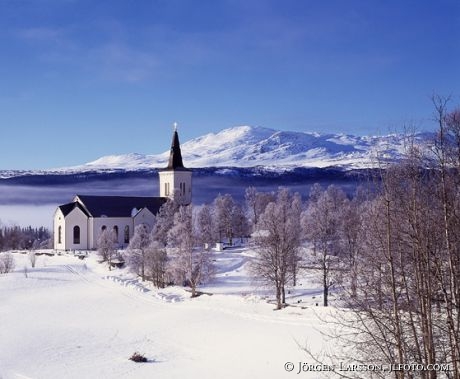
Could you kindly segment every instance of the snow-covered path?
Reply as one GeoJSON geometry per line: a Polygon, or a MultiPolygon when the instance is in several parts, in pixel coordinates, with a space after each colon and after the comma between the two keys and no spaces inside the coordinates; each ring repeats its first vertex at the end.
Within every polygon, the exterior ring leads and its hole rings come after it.
{"type": "Polygon", "coordinates": [[[296,376],[297,364],[306,359],[296,342],[320,341],[319,333],[314,329],[317,319],[312,309],[290,308],[275,313],[272,306],[254,296],[216,295],[190,299],[183,289],[177,288],[162,290],[164,297],[153,291],[141,292],[112,280],[104,280],[102,275],[85,262],[71,256],[49,257],[41,256],[35,269],[29,269],[27,279],[22,268],[26,263],[25,257],[18,257],[16,272],[0,277],[0,379],[17,378],[203,378],[279,378],[296,376]],[[136,351],[144,354],[149,358],[149,363],[137,364],[127,359],[136,351]],[[294,372],[285,372],[284,365],[287,361],[296,363],[294,372]]]}

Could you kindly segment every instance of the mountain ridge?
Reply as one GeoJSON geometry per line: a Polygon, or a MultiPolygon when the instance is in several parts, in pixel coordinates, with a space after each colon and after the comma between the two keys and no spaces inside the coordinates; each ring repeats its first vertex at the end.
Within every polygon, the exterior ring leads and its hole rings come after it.
{"type": "MultiPolygon", "coordinates": [[[[334,134],[330,133],[324,134],[313,132],[284,131],[257,126],[239,126],[231,128],[224,129],[216,133],[210,133],[182,143],[181,148],[185,165],[190,168],[205,167],[246,167],[263,166],[269,168],[317,167],[321,168],[333,166],[348,168],[368,168],[375,167],[378,158],[389,161],[396,161],[403,157],[407,137],[402,134],[390,134],[383,136],[357,136],[341,133],[334,134]]],[[[160,168],[165,166],[169,155],[169,150],[163,153],[144,155],[136,153],[106,156],[80,166],[71,167],[81,169],[133,169],[160,168]]],[[[415,143],[425,143],[433,138],[434,134],[426,132],[414,134],[415,143]]]]}
{"type": "MultiPolygon", "coordinates": [[[[257,126],[245,126],[228,128],[214,133],[209,133],[182,143],[181,148],[185,166],[191,168],[203,168],[207,167],[222,168],[235,167],[239,168],[260,167],[266,170],[292,170],[299,167],[306,168],[320,168],[335,167],[347,170],[376,167],[378,161],[397,161],[403,158],[407,136],[403,134],[390,134],[383,136],[357,136],[341,133],[325,133],[294,131],[284,131],[257,126]]],[[[82,172],[155,170],[167,166],[169,150],[159,154],[146,154],[132,153],[120,155],[109,155],[81,165],[44,170],[4,170],[0,172],[0,178],[22,175],[61,174],[82,172]]],[[[426,143],[434,138],[434,133],[423,132],[412,135],[415,143],[426,143]]]]}

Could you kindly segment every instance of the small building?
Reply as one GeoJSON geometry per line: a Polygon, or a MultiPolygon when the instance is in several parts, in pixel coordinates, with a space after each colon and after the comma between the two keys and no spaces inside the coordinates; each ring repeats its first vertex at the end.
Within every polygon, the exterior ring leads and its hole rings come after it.
{"type": "Polygon", "coordinates": [[[96,249],[99,237],[104,230],[113,230],[116,237],[116,242],[120,248],[127,247],[137,225],[144,224],[150,229],[153,225],[155,216],[161,207],[168,199],[172,199],[182,205],[187,205],[191,203],[192,195],[192,171],[184,167],[182,157],[177,129],[175,128],[173,135],[168,165],[166,168],[159,170],[159,178],[160,196],[154,197],[124,196],[110,196],[76,195],[71,202],[58,206],[55,212],[53,225],[54,233],[54,250],[87,250],[96,249]]]}

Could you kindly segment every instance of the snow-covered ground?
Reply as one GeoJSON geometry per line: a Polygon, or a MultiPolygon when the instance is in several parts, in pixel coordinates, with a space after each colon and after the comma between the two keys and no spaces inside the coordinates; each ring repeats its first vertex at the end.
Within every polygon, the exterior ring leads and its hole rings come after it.
{"type": "MultiPolygon", "coordinates": [[[[251,257],[251,250],[240,248],[216,253],[217,276],[214,281],[199,289],[206,293],[191,300],[188,290],[178,287],[156,289],[141,282],[124,269],[109,270],[91,255],[83,260],[71,255],[39,256],[35,268],[31,268],[27,254],[14,253],[16,268],[14,272],[0,276],[0,379],[19,378],[182,378],[292,378],[297,376],[299,362],[309,362],[306,356],[299,346],[308,343],[310,347],[321,350],[323,343],[319,330],[326,328],[319,322],[318,314],[325,315],[329,312],[315,303],[321,304],[321,291],[309,277],[302,277],[298,286],[289,292],[288,301],[293,305],[275,312],[268,290],[252,282],[247,273],[247,264],[251,257]],[[148,363],[134,363],[128,359],[136,350],[148,358],[148,363]]],[[[319,373],[301,372],[302,377],[317,378],[319,373]]]]}

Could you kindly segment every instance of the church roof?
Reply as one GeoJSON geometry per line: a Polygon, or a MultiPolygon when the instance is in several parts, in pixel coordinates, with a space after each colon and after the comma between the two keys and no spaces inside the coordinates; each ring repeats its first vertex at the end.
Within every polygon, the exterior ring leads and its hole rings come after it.
{"type": "Polygon", "coordinates": [[[92,217],[100,217],[104,216],[109,217],[132,217],[133,208],[139,210],[146,208],[151,211],[154,215],[157,214],[160,208],[168,199],[161,197],[139,197],[117,196],[104,196],[82,195],[77,195],[78,198],[92,217]]]}
{"type": "Polygon", "coordinates": [[[76,208],[80,209],[85,215],[90,216],[86,210],[77,202],[71,202],[73,203],[69,203],[59,206],[59,208],[65,217],[72,211],[76,208]]]}
{"type": "Polygon", "coordinates": [[[170,153],[169,161],[168,162],[168,166],[165,168],[161,170],[166,171],[171,170],[184,171],[189,171],[189,169],[185,168],[183,164],[182,156],[181,151],[179,139],[177,130],[174,130],[171,146],[170,153]]]}

